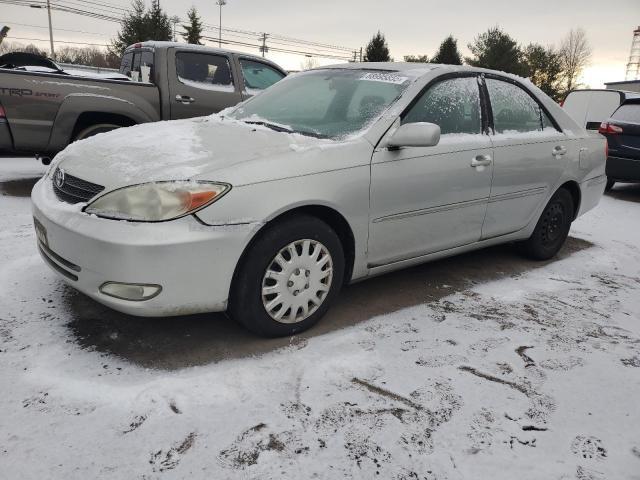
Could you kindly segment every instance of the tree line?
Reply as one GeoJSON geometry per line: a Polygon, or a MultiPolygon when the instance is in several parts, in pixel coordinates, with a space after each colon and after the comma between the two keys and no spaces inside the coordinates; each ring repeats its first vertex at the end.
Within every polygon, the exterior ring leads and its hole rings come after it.
{"type": "MultiPolygon", "coordinates": [[[[583,29],[579,28],[569,32],[561,42],[559,47],[549,46],[533,43],[523,46],[500,28],[496,26],[476,36],[473,42],[467,44],[472,56],[463,58],[458,48],[457,41],[451,34],[443,40],[434,56],[430,58],[426,55],[409,55],[404,57],[405,62],[414,62],[459,65],[466,64],[479,67],[502,71],[529,78],[532,82],[553,99],[560,102],[570,91],[580,87],[579,78],[590,60],[592,51],[583,29]]],[[[393,61],[385,36],[379,30],[372,38],[366,48],[365,61],[384,62],[393,61]]]]}

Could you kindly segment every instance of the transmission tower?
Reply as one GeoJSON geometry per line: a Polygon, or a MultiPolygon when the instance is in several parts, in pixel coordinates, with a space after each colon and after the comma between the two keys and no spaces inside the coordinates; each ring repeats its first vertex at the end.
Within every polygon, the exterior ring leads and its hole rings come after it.
{"type": "Polygon", "coordinates": [[[634,32],[630,55],[626,73],[626,80],[640,80],[640,25],[634,32]]]}

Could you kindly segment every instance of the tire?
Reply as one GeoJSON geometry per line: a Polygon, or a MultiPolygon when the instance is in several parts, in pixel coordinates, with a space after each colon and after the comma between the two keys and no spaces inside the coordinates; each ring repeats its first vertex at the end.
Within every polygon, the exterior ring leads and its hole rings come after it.
{"type": "Polygon", "coordinates": [[[104,133],[121,127],[120,125],[112,124],[95,124],[97,125],[92,125],[82,130],[75,136],[74,141],[82,140],[91,137],[100,133],[104,133]]]}
{"type": "Polygon", "coordinates": [[[572,196],[566,189],[560,188],[552,197],[546,206],[530,238],[520,244],[521,251],[530,258],[537,260],[547,260],[554,257],[563,246],[568,236],[574,213],[574,204],[572,196]]]}
{"type": "Polygon", "coordinates": [[[342,244],[334,231],[324,222],[314,217],[303,215],[284,220],[268,227],[249,248],[238,266],[231,291],[229,303],[229,315],[249,330],[261,336],[272,337],[289,336],[303,331],[315,325],[331,306],[343,283],[345,259],[342,244]],[[303,311],[305,302],[308,312],[303,311]]]}
{"type": "Polygon", "coordinates": [[[611,191],[616,182],[615,181],[608,178],[607,181],[605,189],[605,192],[607,192],[611,191]]]}

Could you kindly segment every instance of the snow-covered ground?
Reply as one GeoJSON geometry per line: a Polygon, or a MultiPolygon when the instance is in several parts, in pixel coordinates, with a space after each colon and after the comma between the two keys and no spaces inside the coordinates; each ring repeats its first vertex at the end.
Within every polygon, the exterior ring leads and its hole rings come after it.
{"type": "MultiPolygon", "coordinates": [[[[382,315],[323,334],[291,339],[287,346],[259,355],[237,355],[214,362],[183,362],[179,368],[165,369],[161,361],[151,365],[130,360],[136,355],[112,353],[86,345],[69,319],[81,296],[64,286],[42,262],[36,251],[26,192],[42,169],[32,159],[0,159],[0,479],[179,478],[201,479],[269,478],[500,479],[640,479],[640,187],[624,186],[604,198],[599,208],[573,224],[573,248],[555,261],[510,271],[481,259],[495,250],[464,258],[492,270],[483,282],[462,278],[453,286],[431,276],[421,289],[442,289],[447,292],[421,304],[382,315]]],[[[114,314],[93,306],[104,339],[118,339],[118,325],[137,321],[129,316],[112,323],[114,314]]],[[[466,272],[457,260],[444,260],[433,271],[466,272]]],[[[130,348],[150,349],[143,337],[130,348]]],[[[162,358],[163,342],[156,342],[154,356],[162,358]]],[[[195,338],[188,343],[196,350],[201,339],[195,338]]]]}

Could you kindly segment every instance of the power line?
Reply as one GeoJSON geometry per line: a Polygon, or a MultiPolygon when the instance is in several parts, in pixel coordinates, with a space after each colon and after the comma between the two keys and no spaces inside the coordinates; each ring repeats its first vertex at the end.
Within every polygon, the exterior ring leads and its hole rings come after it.
{"type": "MultiPolygon", "coordinates": [[[[275,34],[269,34],[234,28],[221,28],[215,25],[203,24],[205,31],[213,31],[218,32],[219,38],[224,35],[223,39],[225,44],[254,48],[264,52],[268,50],[276,52],[341,60],[353,60],[352,55],[357,50],[347,47],[306,40],[275,34]],[[262,40],[262,45],[252,43],[258,40],[262,40]],[[270,45],[266,46],[266,37],[268,37],[270,45]]],[[[81,5],[88,4],[93,6],[93,12],[77,6],[79,0],[50,0],[52,10],[74,14],[105,21],[120,23],[124,14],[130,10],[103,1],[93,0],[84,0],[81,5]]],[[[0,0],[0,4],[4,4],[42,8],[46,6],[46,0],[0,0]]],[[[100,35],[97,33],[80,31],[76,30],[75,33],[84,33],[94,35],[100,35]]],[[[212,37],[202,36],[205,40],[214,41],[218,40],[212,37]]],[[[105,44],[87,43],[86,45],[109,46],[105,44]]],[[[62,41],[58,43],[83,44],[80,42],[67,42],[62,41]]],[[[27,40],[40,41],[39,39],[31,39],[23,38],[27,40]]],[[[183,24],[183,20],[178,21],[183,24]]],[[[56,29],[62,31],[66,29],[56,29]]],[[[66,31],[75,31],[67,29],[66,31]]]]}
{"type": "MultiPolygon", "coordinates": [[[[80,42],[76,42],[56,40],[56,43],[71,44],[81,45],[98,46],[102,46],[107,47],[111,45],[106,44],[92,43],[80,42]]],[[[12,39],[33,41],[47,42],[50,40],[46,39],[35,38],[19,37],[12,37],[12,39]]]]}
{"type": "MultiPolygon", "coordinates": [[[[91,32],[80,30],[67,29],[54,27],[54,31],[60,31],[76,33],[81,33],[91,35],[102,36],[104,37],[110,34],[105,33],[91,32]]],[[[43,29],[47,29],[49,27],[44,26],[20,23],[12,21],[6,21],[5,19],[4,23],[10,23],[12,26],[15,25],[27,27],[43,29]]]]}

